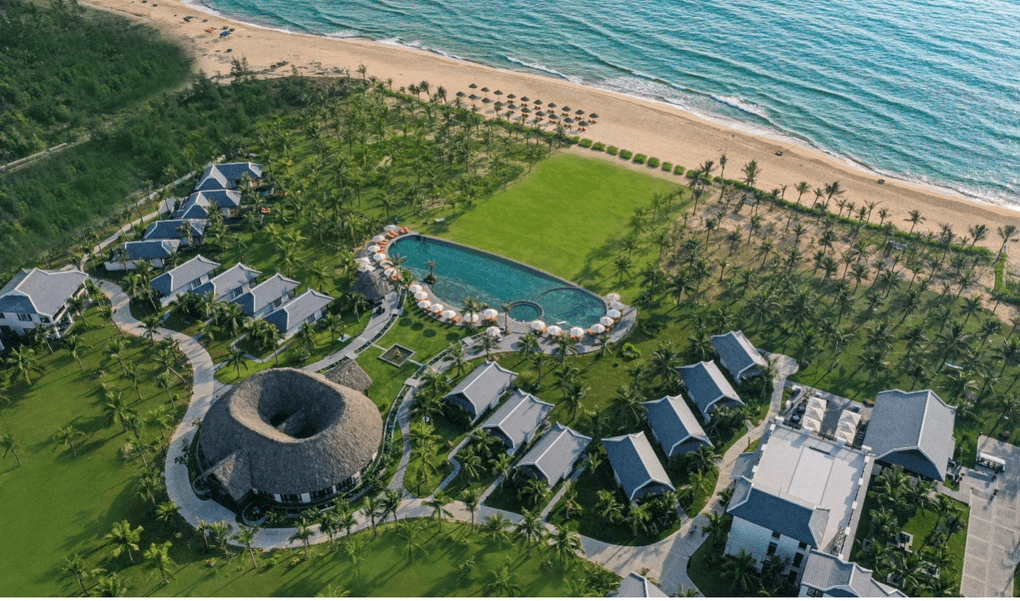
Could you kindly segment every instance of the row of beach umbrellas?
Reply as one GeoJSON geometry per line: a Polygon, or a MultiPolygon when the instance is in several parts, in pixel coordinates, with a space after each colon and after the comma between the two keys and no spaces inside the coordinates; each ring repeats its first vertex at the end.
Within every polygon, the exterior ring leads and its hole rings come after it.
{"type": "MultiPolygon", "coordinates": [[[[545,105],[541,99],[532,100],[527,96],[519,97],[512,93],[505,96],[510,101],[509,108],[517,111],[515,101],[524,104],[531,103],[537,107],[544,105],[547,109],[554,109],[559,106],[554,102],[550,102],[545,105]]],[[[565,117],[569,115],[573,110],[573,114],[579,118],[586,115],[592,122],[599,117],[597,113],[587,113],[581,109],[574,110],[568,106],[558,107],[565,117]]],[[[482,103],[489,103],[493,102],[488,96],[480,97],[474,93],[466,94],[462,91],[458,91],[455,96],[463,98],[466,97],[473,101],[481,99],[482,103]]],[[[494,90],[493,95],[500,97],[504,95],[503,90],[494,90]]],[[[473,90],[479,89],[477,84],[473,83],[468,86],[473,90]]],[[[488,94],[489,88],[483,87],[479,90],[483,93],[488,94]]],[[[502,105],[501,101],[496,101],[496,103],[502,105]]]]}

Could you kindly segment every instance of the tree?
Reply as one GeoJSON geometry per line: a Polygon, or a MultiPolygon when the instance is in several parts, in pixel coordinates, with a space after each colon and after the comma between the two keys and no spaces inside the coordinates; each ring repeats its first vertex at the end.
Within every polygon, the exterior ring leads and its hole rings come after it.
{"type": "Polygon", "coordinates": [[[552,546],[555,551],[564,565],[579,552],[583,552],[583,547],[579,534],[563,525],[550,539],[552,546]]]}
{"type": "Polygon", "coordinates": [[[508,565],[504,565],[498,570],[490,570],[489,580],[483,587],[483,592],[488,595],[499,597],[510,597],[520,595],[520,587],[513,582],[508,565]]]}
{"type": "Polygon", "coordinates": [[[122,521],[114,523],[110,533],[105,536],[106,539],[111,541],[114,545],[112,556],[116,558],[125,552],[128,554],[130,562],[134,563],[132,551],[138,551],[141,534],[144,529],[141,525],[134,529],[126,519],[122,521]]]}
{"type": "Polygon", "coordinates": [[[85,438],[85,433],[71,425],[57,430],[55,437],[58,442],[67,446],[71,449],[74,456],[77,456],[75,444],[75,441],[80,439],[85,438]]]}
{"type": "Polygon", "coordinates": [[[169,540],[163,543],[152,543],[148,549],[144,552],[144,557],[150,566],[158,569],[162,577],[165,584],[169,584],[168,571],[175,565],[169,554],[169,550],[172,544],[169,540]]]}
{"type": "Polygon", "coordinates": [[[164,523],[168,523],[172,520],[173,516],[177,514],[180,508],[174,501],[170,500],[158,505],[157,510],[157,520],[164,523]]]}
{"type": "Polygon", "coordinates": [[[82,372],[84,372],[84,368],[81,359],[81,353],[91,347],[82,341],[78,335],[70,334],[63,337],[63,344],[70,354],[77,362],[82,372]]]}
{"type": "Polygon", "coordinates": [[[234,366],[237,371],[237,378],[241,379],[241,368],[247,366],[247,360],[245,354],[245,352],[238,348],[233,346],[228,349],[228,355],[226,361],[226,366],[234,366]]]}
{"type": "Polygon", "coordinates": [[[744,183],[750,187],[754,187],[758,177],[760,174],[760,170],[756,161],[752,160],[744,165],[742,169],[744,176],[744,183]]]}
{"type": "Polygon", "coordinates": [[[314,533],[310,526],[306,521],[302,520],[296,527],[294,533],[287,540],[292,543],[299,540],[302,541],[304,548],[304,557],[307,561],[310,544],[310,541],[314,533]]]}
{"type": "Polygon", "coordinates": [[[1002,240],[1002,244],[997,254],[1000,255],[1005,251],[1009,242],[1017,240],[1013,237],[1017,234],[1018,230],[1017,226],[1011,224],[997,227],[997,233],[1002,240]]]}
{"type": "Polygon", "coordinates": [[[502,549],[502,543],[509,539],[509,527],[513,524],[501,514],[494,514],[487,517],[482,527],[483,531],[488,534],[493,541],[499,543],[502,549]]]}
{"type": "Polygon", "coordinates": [[[595,509],[606,524],[614,523],[622,519],[623,513],[623,506],[617,499],[613,491],[603,490],[597,491],[598,501],[595,509]]]}
{"type": "Polygon", "coordinates": [[[33,372],[41,372],[33,349],[22,347],[9,350],[8,356],[5,360],[5,364],[12,368],[14,372],[24,380],[27,385],[32,386],[32,381],[31,376],[33,372]]]}
{"type": "Polygon", "coordinates": [[[425,501],[425,505],[433,510],[432,518],[436,520],[440,530],[442,526],[442,521],[444,517],[452,517],[452,513],[445,507],[452,501],[447,494],[442,490],[438,490],[431,498],[425,501]]]}
{"type": "Polygon", "coordinates": [[[16,459],[19,466],[23,465],[22,461],[17,451],[19,446],[17,441],[10,432],[0,435],[0,448],[3,448],[4,452],[2,456],[0,456],[0,460],[5,459],[8,453],[12,453],[16,459]]]}
{"type": "Polygon", "coordinates": [[[66,559],[65,564],[61,567],[62,572],[74,579],[81,588],[84,596],[89,596],[88,588],[85,585],[85,581],[100,575],[105,571],[101,568],[89,568],[85,561],[78,555],[76,554],[71,557],[66,559]]]}
{"type": "Polygon", "coordinates": [[[912,234],[916,226],[924,221],[925,219],[918,210],[911,210],[907,219],[912,224],[910,229],[908,235],[912,234]]]}
{"type": "Polygon", "coordinates": [[[737,556],[725,556],[722,562],[720,574],[723,579],[733,583],[740,592],[745,593],[757,588],[760,583],[756,567],[756,560],[745,551],[741,550],[737,556]]]}
{"type": "Polygon", "coordinates": [[[580,382],[576,381],[569,384],[561,401],[566,408],[570,411],[570,418],[572,422],[576,419],[577,410],[580,408],[582,401],[587,395],[589,388],[585,386],[580,382]]]}
{"type": "Polygon", "coordinates": [[[104,411],[109,425],[113,425],[119,422],[122,426],[122,433],[126,433],[131,420],[136,416],[136,412],[128,407],[127,403],[123,400],[121,392],[117,392],[107,393],[108,401],[104,406],[104,411]]]}
{"type": "Polygon", "coordinates": [[[701,534],[714,537],[715,541],[720,542],[724,540],[726,535],[729,531],[730,525],[732,518],[729,514],[723,513],[723,514],[713,511],[707,515],[708,523],[701,527],[701,534]]]}
{"type": "Polygon", "coordinates": [[[471,526],[473,532],[476,526],[476,513],[481,501],[481,494],[479,490],[474,488],[470,488],[462,492],[461,499],[465,506],[469,511],[471,515],[471,526]]]}

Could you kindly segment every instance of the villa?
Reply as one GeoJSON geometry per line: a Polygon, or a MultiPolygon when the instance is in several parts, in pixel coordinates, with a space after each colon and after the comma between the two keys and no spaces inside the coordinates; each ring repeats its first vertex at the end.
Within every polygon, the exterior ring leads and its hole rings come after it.
{"type": "Polygon", "coordinates": [[[668,458],[678,455],[695,451],[701,446],[712,444],[691,410],[681,396],[666,396],[661,399],[642,403],[646,410],[648,423],[654,437],[668,458]]]}
{"type": "Polygon", "coordinates": [[[110,261],[104,263],[104,267],[109,271],[135,270],[143,262],[147,262],[154,268],[163,269],[168,259],[178,252],[180,245],[180,240],[152,240],[148,241],[135,241],[122,243],[117,250],[113,253],[110,261]]]}
{"type": "Polygon", "coordinates": [[[235,217],[239,213],[241,201],[241,193],[235,190],[221,189],[194,192],[182,203],[180,208],[172,215],[177,219],[207,219],[214,206],[224,217],[235,217]]]}
{"type": "Polygon", "coordinates": [[[702,362],[677,368],[684,386],[693,402],[697,406],[706,422],[711,422],[711,412],[721,407],[734,407],[743,404],[742,400],[714,362],[702,362]]]}
{"type": "Polygon", "coordinates": [[[332,297],[320,293],[314,290],[310,289],[265,317],[266,321],[275,326],[284,338],[290,337],[297,333],[304,323],[312,324],[322,317],[328,304],[333,301],[332,297]]]}
{"type": "Polygon", "coordinates": [[[263,171],[262,165],[249,162],[240,162],[236,163],[215,164],[208,167],[204,170],[195,187],[194,191],[203,191],[229,189],[236,189],[240,181],[246,176],[254,181],[261,180],[263,171]]]}
{"type": "Polygon", "coordinates": [[[873,571],[863,568],[856,563],[845,561],[832,555],[812,550],[808,556],[801,580],[799,597],[861,597],[865,598],[906,597],[901,591],[877,581],[873,578],[873,571]]]}
{"type": "Polygon", "coordinates": [[[623,489],[629,501],[633,503],[649,494],[655,495],[675,490],[664,468],[655,453],[644,432],[640,432],[602,440],[610,461],[616,483],[623,489]]]}
{"type": "Polygon", "coordinates": [[[483,414],[497,404],[502,394],[509,389],[518,374],[501,367],[494,361],[487,361],[477,367],[443,398],[455,406],[463,410],[469,417],[472,423],[483,414]]]}
{"type": "Polygon", "coordinates": [[[270,277],[260,284],[232,300],[240,306],[244,314],[254,318],[266,316],[288,301],[293,296],[293,292],[301,283],[285,277],[277,273],[270,277]]]}
{"type": "Polygon", "coordinates": [[[149,225],[142,236],[142,240],[178,240],[181,246],[188,246],[199,243],[203,238],[206,224],[206,220],[188,220],[177,219],[157,221],[149,225]]]}
{"type": "Polygon", "coordinates": [[[68,301],[82,293],[84,283],[89,277],[80,270],[54,271],[34,268],[22,270],[0,290],[0,332],[23,335],[28,331],[40,326],[55,326],[57,336],[73,324],[73,320],[67,307],[68,301]]]}
{"type": "Polygon", "coordinates": [[[612,597],[633,598],[662,597],[669,597],[663,591],[650,582],[648,578],[635,572],[630,572],[627,576],[622,579],[616,592],[608,595],[612,597]]]}
{"type": "Polygon", "coordinates": [[[846,447],[843,443],[824,440],[804,431],[791,429],[778,420],[770,423],[757,451],[742,454],[730,477],[734,480],[734,492],[726,510],[733,518],[724,553],[733,555],[745,550],[760,565],[766,562],[790,560],[793,571],[800,571],[809,553],[816,549],[843,560],[850,552],[873,467],[873,457],[867,447],[859,450],[846,447]]]}
{"type": "Polygon", "coordinates": [[[497,436],[508,448],[508,454],[512,455],[520,448],[529,441],[555,406],[539,399],[530,394],[515,390],[508,400],[501,405],[480,427],[497,436]]]}
{"type": "Polygon", "coordinates": [[[221,266],[217,262],[207,259],[201,255],[197,256],[179,266],[167,271],[153,279],[151,283],[152,288],[161,294],[161,305],[166,306],[181,294],[193,290],[209,280],[209,274],[221,266]]]}
{"type": "Polygon", "coordinates": [[[212,294],[215,300],[232,300],[251,289],[251,285],[262,272],[237,262],[236,265],[227,270],[194,289],[195,293],[199,295],[212,294]]]}
{"type": "Polygon", "coordinates": [[[732,331],[722,335],[712,336],[711,342],[719,357],[720,362],[738,384],[745,378],[760,375],[767,365],[765,360],[755,347],[751,344],[742,331],[732,331]]]}
{"type": "Polygon", "coordinates": [[[908,471],[940,482],[945,480],[949,461],[952,457],[955,446],[953,431],[957,409],[947,404],[931,390],[908,392],[895,389],[878,393],[864,440],[865,445],[871,447],[879,463],[900,465],[908,471]]]}
{"type": "Polygon", "coordinates": [[[551,488],[570,475],[576,462],[582,456],[592,439],[577,432],[557,422],[524,456],[517,465],[517,469],[527,477],[543,479],[551,488]]]}

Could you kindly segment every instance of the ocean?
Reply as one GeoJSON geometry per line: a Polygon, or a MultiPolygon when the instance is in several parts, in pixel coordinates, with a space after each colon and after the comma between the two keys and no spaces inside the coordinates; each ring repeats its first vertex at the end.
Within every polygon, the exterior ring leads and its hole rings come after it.
{"type": "Polygon", "coordinates": [[[586,2],[407,0],[339,1],[317,0],[201,0],[202,5],[223,15],[263,26],[333,37],[367,38],[385,43],[406,45],[502,68],[537,73],[669,103],[737,128],[810,146],[884,175],[915,181],[1020,209],[1020,16],[1020,5],[1007,0],[989,0],[977,3],[958,0],[785,0],[720,0],[705,3],[692,0],[590,0],[586,2]]]}

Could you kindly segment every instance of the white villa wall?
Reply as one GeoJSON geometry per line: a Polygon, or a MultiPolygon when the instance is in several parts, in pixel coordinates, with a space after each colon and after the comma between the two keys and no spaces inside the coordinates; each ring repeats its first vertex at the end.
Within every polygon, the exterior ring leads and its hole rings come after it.
{"type": "Polygon", "coordinates": [[[210,277],[206,274],[195,280],[173,291],[168,295],[161,299],[161,306],[167,306],[175,299],[180,295],[193,289],[209,281],[210,277]]]}
{"type": "Polygon", "coordinates": [[[791,565],[797,552],[804,554],[800,568],[803,567],[811,547],[804,549],[799,548],[800,542],[782,534],[779,539],[772,538],[772,531],[743,519],[734,516],[724,553],[731,555],[737,555],[742,550],[755,558],[759,570],[763,561],[770,557],[767,553],[770,543],[777,542],[777,548],[772,557],[783,559],[790,559],[791,565]]]}

